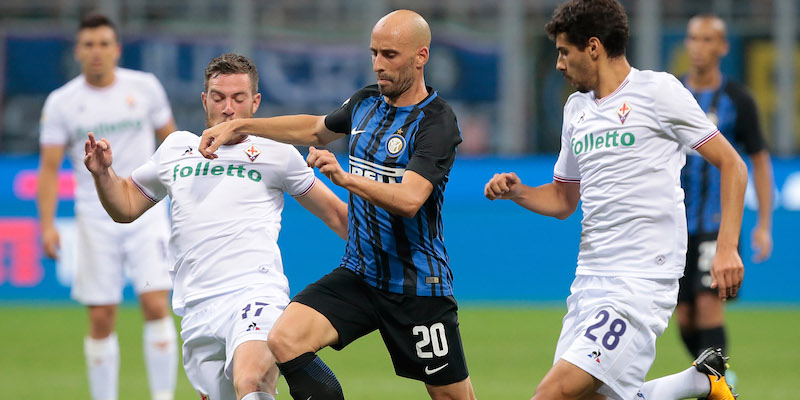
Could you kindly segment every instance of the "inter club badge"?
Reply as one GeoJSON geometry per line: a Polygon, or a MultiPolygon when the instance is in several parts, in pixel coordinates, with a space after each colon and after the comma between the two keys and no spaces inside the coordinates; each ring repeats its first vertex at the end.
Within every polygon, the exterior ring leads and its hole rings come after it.
{"type": "Polygon", "coordinates": [[[617,109],[617,113],[619,117],[622,124],[624,124],[631,110],[631,108],[626,102],[622,102],[624,103],[617,109]]]}
{"type": "Polygon", "coordinates": [[[252,145],[245,149],[244,151],[246,155],[247,155],[251,162],[254,162],[256,159],[261,153],[259,149],[254,145],[252,145]]]}

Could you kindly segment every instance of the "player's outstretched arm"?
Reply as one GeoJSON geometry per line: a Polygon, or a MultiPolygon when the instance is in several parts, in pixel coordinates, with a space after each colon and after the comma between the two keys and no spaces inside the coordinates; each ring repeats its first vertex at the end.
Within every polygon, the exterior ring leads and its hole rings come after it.
{"type": "Polygon", "coordinates": [[[555,217],[563,220],[570,216],[576,209],[580,199],[580,185],[576,183],[567,183],[556,181],[536,187],[532,187],[521,183],[520,179],[514,172],[496,174],[485,184],[484,193],[489,200],[508,199],[538,214],[555,217]]]}
{"type": "Polygon", "coordinates": [[[347,209],[347,205],[340,199],[322,182],[317,180],[311,190],[303,196],[296,197],[296,200],[306,209],[319,218],[341,238],[347,241],[348,230],[347,209]]]}
{"type": "Polygon", "coordinates": [[[401,183],[384,183],[346,172],[341,167],[333,154],[328,151],[310,147],[307,162],[310,167],[315,167],[335,184],[344,188],[374,205],[382,208],[392,213],[408,218],[412,218],[429,197],[433,190],[433,184],[425,178],[413,171],[405,170],[401,183]]]}
{"type": "Polygon", "coordinates": [[[114,221],[122,223],[132,222],[155,204],[141,193],[129,178],[124,179],[116,175],[111,166],[113,160],[111,148],[109,142],[105,139],[97,141],[91,131],[85,145],[85,152],[84,163],[88,170],[92,173],[100,200],[104,208],[114,221]]]}
{"type": "Polygon", "coordinates": [[[719,297],[723,299],[736,295],[741,285],[744,273],[744,268],[738,252],[738,247],[744,204],[744,197],[747,181],[747,167],[736,151],[720,133],[696,150],[720,171],[721,183],[720,191],[721,207],[721,218],[716,253],[711,265],[712,288],[717,288],[719,297]]]}
{"type": "Polygon", "coordinates": [[[204,130],[199,148],[200,153],[207,158],[216,158],[215,151],[223,144],[229,141],[235,134],[247,134],[262,137],[281,142],[295,145],[314,146],[323,146],[345,135],[332,132],[324,125],[325,116],[299,115],[291,115],[268,118],[251,118],[237,119],[225,122],[204,130]]]}
{"type": "Polygon", "coordinates": [[[42,232],[43,250],[47,256],[54,259],[57,258],[60,241],[59,235],[55,225],[55,216],[58,200],[58,170],[63,160],[65,150],[65,146],[58,146],[48,145],[42,147],[40,153],[40,161],[37,192],[37,204],[39,211],[40,227],[42,232]]]}

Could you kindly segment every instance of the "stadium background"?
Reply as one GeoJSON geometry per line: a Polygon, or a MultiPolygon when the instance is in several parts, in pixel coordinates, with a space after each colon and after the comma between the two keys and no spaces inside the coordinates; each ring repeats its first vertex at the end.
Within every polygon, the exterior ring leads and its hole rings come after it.
{"type": "MultiPolygon", "coordinates": [[[[261,73],[260,90],[264,97],[258,116],[298,113],[328,113],[358,88],[373,81],[368,50],[369,31],[378,17],[395,8],[413,8],[431,23],[434,39],[425,78],[455,108],[464,137],[447,191],[444,218],[446,237],[456,279],[456,293],[462,304],[467,355],[486,353],[499,341],[523,350],[518,367],[533,365],[544,370],[499,376],[522,386],[521,397],[528,396],[550,361],[565,297],[573,275],[581,220],[577,213],[564,222],[533,215],[505,202],[490,202],[481,196],[484,182],[495,172],[515,170],[527,183],[549,182],[559,143],[562,104],[571,91],[554,67],[555,49],[541,29],[558,0],[456,0],[430,1],[354,0],[234,1],[4,0],[0,3],[0,322],[0,349],[11,349],[18,340],[34,340],[41,326],[61,326],[63,345],[50,352],[32,345],[28,352],[4,356],[0,370],[0,398],[28,398],[23,388],[37,385],[21,366],[26,359],[46,358],[70,398],[86,397],[79,343],[86,322],[82,310],[68,299],[71,278],[72,176],[66,162],[59,181],[59,222],[64,233],[62,263],[42,258],[35,203],[39,116],[46,95],[79,73],[70,48],[80,15],[91,10],[104,10],[119,22],[123,45],[122,66],[153,72],[166,88],[179,128],[200,133],[205,122],[199,101],[205,64],[216,55],[233,49],[254,58],[261,73]],[[485,337],[470,328],[492,326],[485,337]],[[483,338],[470,343],[471,334],[483,338]]],[[[778,387],[771,392],[756,391],[756,380],[744,375],[741,392],[763,399],[782,398],[780,377],[756,367],[780,369],[796,380],[800,374],[788,366],[799,357],[800,293],[796,242],[800,216],[800,136],[797,68],[800,58],[797,31],[799,3],[793,0],[757,0],[671,1],[622,1],[631,16],[632,36],[628,54],[634,67],[682,73],[688,64],[682,44],[686,20],[695,13],[713,11],[727,19],[732,50],[723,63],[724,71],[749,87],[757,100],[775,171],[774,253],[770,260],[761,264],[750,263],[749,232],[755,221],[755,196],[749,189],[742,236],[743,258],[748,266],[742,298],[730,308],[733,354],[753,354],[751,370],[764,373],[763,387],[778,387]],[[794,331],[783,339],[749,342],[746,331],[761,327],[751,337],[794,331]]],[[[289,199],[280,241],[286,271],[295,292],[337,265],[344,243],[289,199]]],[[[381,366],[375,379],[347,359],[333,360],[344,372],[345,389],[353,392],[361,378],[365,385],[414,385],[391,376],[391,367],[381,366]]],[[[666,347],[655,367],[665,373],[688,361],[672,331],[659,344],[666,347]]],[[[478,396],[487,397],[481,386],[511,396],[515,389],[480,379],[479,371],[487,367],[471,361],[478,396]]],[[[125,385],[145,387],[143,370],[123,365],[125,385]]],[[[131,308],[120,315],[133,335],[141,323],[131,308]]],[[[356,398],[390,398],[366,394],[356,398]]],[[[402,388],[385,391],[403,394],[402,388]]],[[[330,147],[340,152],[341,143],[330,147]]]]}

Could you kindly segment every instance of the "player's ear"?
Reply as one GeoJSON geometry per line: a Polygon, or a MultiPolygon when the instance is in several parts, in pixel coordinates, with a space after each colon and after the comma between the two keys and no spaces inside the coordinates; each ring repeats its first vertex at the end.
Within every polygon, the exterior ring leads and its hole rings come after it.
{"type": "Polygon", "coordinates": [[[595,60],[599,57],[601,48],[603,47],[601,42],[600,41],[597,37],[591,37],[588,42],[588,46],[589,53],[593,60],[595,60]]]}
{"type": "Polygon", "coordinates": [[[206,99],[207,97],[205,92],[201,92],[201,101],[204,109],[207,113],[206,99]]]}
{"type": "Polygon", "coordinates": [[[418,68],[424,66],[427,62],[429,58],[429,49],[427,46],[423,46],[418,49],[416,56],[416,63],[418,68]]]}
{"type": "Polygon", "coordinates": [[[260,93],[256,93],[253,97],[252,113],[255,114],[260,105],[261,97],[262,97],[260,93]]]}
{"type": "Polygon", "coordinates": [[[720,50],[719,58],[724,58],[728,53],[730,49],[730,47],[729,43],[726,38],[722,37],[722,44],[720,50]]]}

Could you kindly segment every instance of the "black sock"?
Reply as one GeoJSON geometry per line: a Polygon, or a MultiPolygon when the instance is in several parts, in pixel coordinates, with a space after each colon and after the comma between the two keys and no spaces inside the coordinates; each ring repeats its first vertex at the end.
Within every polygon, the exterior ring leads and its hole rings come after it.
{"type": "Polygon", "coordinates": [[[681,330],[680,333],[687,350],[691,353],[693,357],[698,357],[700,353],[705,349],[705,347],[701,348],[699,344],[700,342],[699,332],[696,330],[681,330]]]}
{"type": "Polygon", "coordinates": [[[724,326],[715,327],[715,328],[697,330],[698,344],[700,347],[700,351],[710,347],[722,349],[722,353],[727,356],[727,344],[724,326]]]}
{"type": "Polygon", "coordinates": [[[301,355],[294,359],[286,362],[277,364],[281,372],[284,376],[290,389],[291,396],[296,400],[344,400],[343,391],[338,381],[333,373],[327,365],[318,357],[313,353],[309,352],[301,355]]]}

